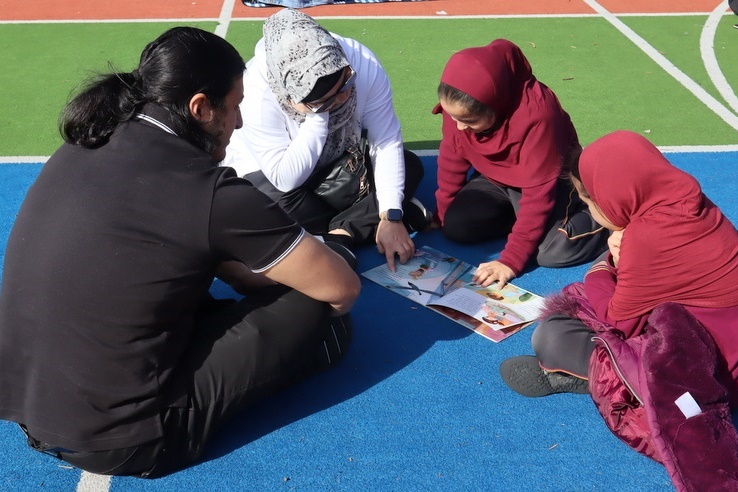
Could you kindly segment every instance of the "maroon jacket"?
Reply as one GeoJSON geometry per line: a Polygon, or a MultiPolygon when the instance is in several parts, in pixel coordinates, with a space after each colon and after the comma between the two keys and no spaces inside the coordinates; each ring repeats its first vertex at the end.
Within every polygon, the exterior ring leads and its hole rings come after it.
{"type": "Polygon", "coordinates": [[[707,330],[685,307],[675,303],[665,303],[658,306],[647,316],[619,328],[638,327],[637,334],[628,334],[598,318],[597,312],[603,299],[595,295],[592,303],[589,299],[595,286],[605,279],[603,272],[593,278],[588,275],[583,283],[578,282],[565,287],[562,293],[548,299],[547,310],[559,312],[580,319],[596,332],[594,339],[597,345],[589,363],[589,381],[592,398],[609,429],[619,438],[638,452],[664,464],[677,491],[738,491],[738,435],[731,419],[730,400],[735,398],[734,381],[727,371],[721,353],[707,330]],[[688,391],[702,410],[698,415],[687,418],[674,402],[688,391]]]}

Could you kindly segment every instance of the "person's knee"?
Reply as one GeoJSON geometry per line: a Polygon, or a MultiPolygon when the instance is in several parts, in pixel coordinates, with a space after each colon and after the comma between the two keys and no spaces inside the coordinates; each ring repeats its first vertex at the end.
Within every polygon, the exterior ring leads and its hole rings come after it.
{"type": "Polygon", "coordinates": [[[557,345],[553,339],[556,335],[556,330],[554,330],[549,318],[546,318],[538,325],[531,337],[531,345],[535,354],[539,360],[546,359],[548,352],[557,345]]]}
{"type": "Polygon", "coordinates": [[[565,232],[560,230],[551,230],[548,234],[538,248],[536,261],[539,266],[551,268],[560,268],[569,265],[571,261],[572,247],[575,245],[570,243],[565,232]]]}
{"type": "Polygon", "coordinates": [[[450,205],[446,211],[442,228],[442,232],[446,238],[456,243],[469,244],[476,243],[484,239],[480,234],[483,229],[477,221],[470,219],[470,214],[467,207],[455,200],[450,205]]]}
{"type": "MultiPolygon", "coordinates": [[[[423,164],[421,160],[417,155],[410,151],[404,149],[405,172],[406,176],[405,181],[406,182],[405,186],[406,190],[410,190],[414,193],[424,176],[425,172],[423,164]]],[[[409,195],[404,198],[409,199],[409,195]]]]}
{"type": "Polygon", "coordinates": [[[599,236],[595,236],[588,238],[584,238],[574,241],[569,239],[562,233],[562,238],[556,241],[545,242],[539,247],[536,259],[538,265],[543,267],[552,268],[564,268],[581,264],[592,261],[600,255],[603,250],[607,250],[606,237],[603,241],[599,236]]]}
{"type": "Polygon", "coordinates": [[[550,268],[560,268],[572,265],[571,259],[562,257],[561,253],[558,249],[554,250],[550,248],[541,247],[537,254],[536,261],[539,266],[550,268]]]}
{"type": "Polygon", "coordinates": [[[403,151],[406,169],[411,171],[413,175],[418,175],[422,177],[424,174],[424,168],[421,160],[419,156],[412,152],[407,150],[403,151]]]}
{"type": "Polygon", "coordinates": [[[442,232],[446,238],[456,243],[469,244],[480,241],[479,240],[474,233],[473,228],[468,225],[465,221],[452,215],[447,213],[445,217],[444,224],[442,228],[442,232]]]}

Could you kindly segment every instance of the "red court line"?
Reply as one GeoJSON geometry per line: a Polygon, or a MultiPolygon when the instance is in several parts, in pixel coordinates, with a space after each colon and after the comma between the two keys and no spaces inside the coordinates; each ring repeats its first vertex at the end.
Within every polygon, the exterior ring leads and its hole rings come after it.
{"type": "MultiPolygon", "coordinates": [[[[219,18],[223,0],[0,0],[0,21],[67,20],[166,19],[186,19],[219,18]]],[[[555,15],[590,14],[595,13],[581,0],[428,0],[416,2],[389,2],[374,4],[328,5],[303,9],[307,13],[315,17],[330,16],[362,17],[367,16],[432,16],[443,17],[477,15],[555,15]]],[[[677,13],[710,12],[718,5],[719,0],[600,0],[601,5],[614,14],[631,13],[677,13]]],[[[233,18],[266,18],[281,7],[252,8],[244,6],[240,0],[236,0],[233,18]]]]}

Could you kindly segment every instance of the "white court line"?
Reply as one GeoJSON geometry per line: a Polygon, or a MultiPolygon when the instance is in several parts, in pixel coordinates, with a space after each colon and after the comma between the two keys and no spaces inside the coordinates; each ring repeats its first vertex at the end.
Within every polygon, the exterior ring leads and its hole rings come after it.
{"type": "Polygon", "coordinates": [[[738,98],[722,72],[716,58],[714,47],[714,41],[718,24],[723,16],[728,15],[733,15],[732,12],[728,14],[726,10],[728,7],[727,3],[723,0],[709,16],[702,31],[700,39],[700,48],[701,54],[705,68],[711,80],[724,100],[728,103],[735,113],[738,113],[738,98]]]}
{"type": "MultiPolygon", "coordinates": [[[[729,144],[727,145],[698,145],[676,146],[656,146],[662,153],[709,153],[738,152],[738,144],[729,144]]],[[[0,156],[0,167],[4,164],[42,164],[46,162],[50,156],[10,156],[6,157],[0,156]]],[[[421,149],[411,151],[421,157],[431,157],[438,156],[439,152],[438,149],[421,149]]]]}
{"type": "Polygon", "coordinates": [[[732,112],[679,69],[671,62],[625,24],[594,0],[584,0],[587,4],[597,12],[637,46],[669,74],[673,77],[692,93],[710,109],[732,127],[738,131],[738,116],[732,112]]]}
{"type": "MultiPolygon", "coordinates": [[[[700,145],[678,146],[656,146],[663,153],[713,153],[734,152],[738,152],[738,144],[733,145],[700,145]]],[[[438,156],[439,152],[437,149],[430,149],[426,150],[413,150],[411,151],[420,157],[434,157],[438,156]]],[[[2,158],[0,158],[0,163],[2,162],[2,158]]]]}
{"type": "MultiPolygon", "coordinates": [[[[401,16],[321,16],[317,15],[312,17],[318,20],[332,19],[341,20],[357,20],[374,19],[383,20],[394,19],[401,20],[424,19],[495,19],[560,18],[585,18],[600,17],[599,13],[575,14],[509,14],[487,15],[449,15],[445,13],[439,13],[435,15],[401,16]]],[[[220,21],[220,18],[204,17],[206,18],[170,18],[148,19],[88,19],[80,20],[70,19],[62,20],[58,19],[20,20],[0,20],[0,25],[7,24],[71,24],[94,23],[167,23],[188,24],[198,22],[220,21]]],[[[706,16],[711,12],[674,12],[656,13],[651,12],[647,13],[629,13],[619,14],[620,18],[630,16],[647,17],[706,16]]],[[[230,22],[249,21],[264,21],[266,17],[239,17],[233,18],[231,15],[230,22]]]]}
{"type": "Polygon", "coordinates": [[[233,16],[233,12],[235,5],[235,0],[225,0],[222,7],[218,21],[218,25],[215,30],[215,34],[223,38],[225,38],[231,21],[233,16]]]}
{"type": "Polygon", "coordinates": [[[111,481],[111,476],[93,474],[82,470],[81,476],[76,489],[76,492],[106,492],[109,490],[111,481]]]}
{"type": "MultiPolygon", "coordinates": [[[[567,18],[598,18],[602,16],[597,13],[575,14],[498,14],[476,15],[450,15],[443,12],[435,15],[381,16],[313,16],[314,19],[321,20],[327,20],[334,19],[338,20],[375,19],[395,19],[404,20],[421,19],[425,20],[434,19],[526,19],[537,18],[544,19],[567,18]]],[[[625,17],[629,16],[638,17],[659,17],[704,16],[709,14],[709,12],[678,12],[656,13],[651,12],[647,13],[624,13],[619,15],[625,17]]],[[[233,20],[247,20],[252,21],[265,20],[264,18],[254,17],[246,17],[233,20]]]]}
{"type": "Polygon", "coordinates": [[[48,160],[50,156],[9,156],[5,157],[0,155],[0,164],[33,164],[44,163],[48,160]]]}
{"type": "Polygon", "coordinates": [[[658,146],[658,149],[663,153],[704,153],[727,152],[738,152],[738,144],[734,145],[718,145],[714,146],[706,145],[684,146],[658,146]]]}
{"type": "MultiPolygon", "coordinates": [[[[435,19],[494,19],[557,18],[588,18],[600,17],[599,14],[517,14],[491,15],[448,15],[444,13],[435,15],[405,16],[312,16],[317,20],[405,20],[420,19],[424,20],[435,19]]],[[[16,20],[0,20],[0,25],[9,24],[79,24],[92,23],[96,24],[105,23],[165,23],[188,24],[199,22],[205,22],[220,21],[220,18],[206,17],[202,18],[170,18],[148,19],[58,19],[16,20]]],[[[235,17],[231,15],[229,21],[234,22],[249,21],[265,21],[267,17],[235,17]]],[[[650,15],[657,16],[662,15],[666,16],[679,15],[706,15],[709,13],[686,13],[684,14],[624,14],[631,15],[646,16],[650,15]]]]}

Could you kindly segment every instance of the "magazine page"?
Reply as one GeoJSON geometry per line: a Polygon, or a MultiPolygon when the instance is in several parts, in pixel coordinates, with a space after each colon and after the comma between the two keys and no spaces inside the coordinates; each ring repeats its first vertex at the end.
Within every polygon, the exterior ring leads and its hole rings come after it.
{"type": "Polygon", "coordinates": [[[442,306],[435,305],[427,307],[454,321],[464,327],[496,343],[505,339],[521,330],[532,322],[523,323],[500,329],[494,329],[489,325],[474,318],[453,309],[442,306]]]}
{"type": "Polygon", "coordinates": [[[499,290],[495,284],[488,287],[482,287],[471,281],[473,274],[473,269],[459,279],[460,286],[443,297],[431,300],[428,305],[441,306],[453,309],[484,323],[495,330],[505,329],[523,323],[527,323],[537,319],[543,306],[543,298],[509,283],[499,290]]]}
{"type": "Polygon", "coordinates": [[[450,290],[459,286],[458,279],[472,269],[470,265],[458,259],[424,245],[416,251],[413,257],[404,264],[396,263],[396,272],[391,272],[385,263],[381,265],[362,273],[363,276],[383,286],[420,304],[425,305],[438,299],[450,290]]]}
{"type": "Polygon", "coordinates": [[[476,268],[463,261],[427,246],[416,249],[414,257],[404,264],[396,263],[396,271],[392,272],[383,264],[362,273],[363,276],[415,302],[427,307],[494,342],[498,342],[518,332],[537,318],[543,302],[543,298],[511,284],[507,284],[503,289],[497,289],[493,286],[484,288],[471,281],[476,268]]]}

